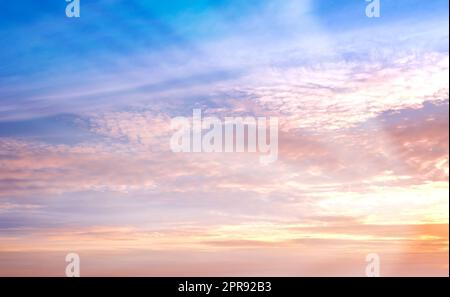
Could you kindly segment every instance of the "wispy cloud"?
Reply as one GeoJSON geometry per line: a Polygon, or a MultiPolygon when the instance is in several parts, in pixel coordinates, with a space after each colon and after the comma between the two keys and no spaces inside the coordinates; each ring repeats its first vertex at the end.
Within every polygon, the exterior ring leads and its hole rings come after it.
{"type": "MultiPolygon", "coordinates": [[[[86,275],[117,275],[119,270],[128,275],[245,275],[249,274],[286,275],[362,275],[366,253],[375,252],[382,254],[385,275],[448,275],[448,83],[449,77],[448,18],[412,8],[402,0],[395,12],[376,21],[365,19],[363,8],[349,2],[324,8],[320,1],[249,1],[253,5],[218,1],[213,6],[203,1],[190,8],[178,1],[170,7],[157,1],[144,4],[131,1],[100,1],[83,6],[83,16],[77,23],[66,19],[52,4],[37,10],[37,17],[0,20],[0,38],[11,41],[11,46],[0,49],[0,208],[0,275],[34,275],[41,260],[51,263],[43,274],[57,274],[60,268],[52,258],[73,249],[85,254],[86,275]],[[260,166],[257,155],[249,153],[221,154],[175,154],[170,151],[171,117],[192,115],[192,108],[201,108],[204,114],[219,117],[243,115],[279,117],[279,160],[269,166],[260,166]],[[344,6],[347,10],[346,22],[339,16],[344,6]],[[120,262],[107,262],[115,255],[120,255],[120,262]]],[[[430,1],[430,7],[449,5],[440,1],[430,1]]]]}

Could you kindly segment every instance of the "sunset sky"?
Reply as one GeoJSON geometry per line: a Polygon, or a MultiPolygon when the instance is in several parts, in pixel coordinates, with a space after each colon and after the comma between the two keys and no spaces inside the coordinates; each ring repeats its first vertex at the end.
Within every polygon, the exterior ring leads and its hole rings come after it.
{"type": "Polygon", "coordinates": [[[365,276],[366,254],[374,253],[380,255],[381,276],[449,275],[449,25],[447,0],[381,0],[381,17],[367,18],[365,0],[247,0],[243,1],[209,0],[81,0],[81,18],[66,18],[64,0],[42,1],[0,1],[0,276],[64,276],[66,254],[73,252],[81,256],[81,276],[365,276]],[[171,118],[192,115],[193,109],[201,109],[205,116],[270,116],[279,118],[279,153],[277,162],[262,166],[257,153],[175,153],[170,150],[171,118]]]}

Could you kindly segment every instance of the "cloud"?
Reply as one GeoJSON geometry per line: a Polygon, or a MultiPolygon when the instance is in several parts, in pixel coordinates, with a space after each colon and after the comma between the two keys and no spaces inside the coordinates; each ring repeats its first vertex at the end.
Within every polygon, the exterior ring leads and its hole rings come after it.
{"type": "Polygon", "coordinates": [[[113,1],[104,6],[92,4],[92,15],[77,29],[89,32],[74,39],[63,31],[74,27],[69,22],[60,27],[51,14],[43,21],[11,29],[12,33],[38,32],[29,40],[16,39],[14,50],[0,49],[0,57],[10,62],[0,70],[0,189],[0,264],[0,274],[33,274],[42,261],[53,264],[45,273],[53,274],[60,269],[53,257],[59,257],[66,251],[80,250],[88,260],[86,274],[168,274],[254,274],[263,269],[269,274],[362,275],[367,252],[381,252],[386,274],[448,274],[448,32],[442,18],[423,19],[412,24],[407,19],[342,24],[331,30],[323,16],[315,13],[312,1],[267,1],[254,6],[199,7],[189,13],[178,7],[132,6],[128,9],[114,11],[113,1]],[[269,166],[261,166],[256,154],[174,154],[169,148],[171,117],[192,115],[192,108],[201,108],[204,114],[219,117],[244,115],[280,117],[279,160],[269,166]],[[99,22],[103,7],[109,13],[105,24],[99,22]],[[151,8],[171,11],[166,15],[158,15],[151,8]],[[109,262],[113,254],[122,257],[118,262],[109,262]],[[60,121],[58,116],[69,114],[68,121],[60,121]],[[26,56],[16,58],[16,48],[26,56]],[[67,57],[58,56],[59,51],[69,53],[67,57]]]}

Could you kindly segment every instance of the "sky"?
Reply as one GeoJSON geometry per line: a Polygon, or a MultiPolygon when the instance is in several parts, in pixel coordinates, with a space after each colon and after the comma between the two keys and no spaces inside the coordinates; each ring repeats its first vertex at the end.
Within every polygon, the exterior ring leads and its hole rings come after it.
{"type": "Polygon", "coordinates": [[[0,2],[0,276],[65,276],[65,255],[72,252],[81,255],[81,276],[365,276],[367,254],[379,254],[381,276],[448,276],[449,192],[449,43],[448,0],[381,0],[381,17],[367,18],[365,0],[324,1],[296,0],[195,1],[81,0],[80,18],[68,18],[64,12],[67,4],[64,0],[42,1],[21,0],[0,2]],[[279,121],[279,160],[266,166],[259,163],[258,153],[175,153],[170,150],[171,118],[192,115],[193,109],[201,109],[205,116],[225,117],[230,116],[278,117],[279,121]]]}

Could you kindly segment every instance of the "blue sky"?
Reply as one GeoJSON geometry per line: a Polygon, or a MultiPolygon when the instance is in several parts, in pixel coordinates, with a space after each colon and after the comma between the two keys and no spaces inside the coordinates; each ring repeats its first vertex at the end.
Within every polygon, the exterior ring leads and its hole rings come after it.
{"type": "MultiPolygon", "coordinates": [[[[13,3],[4,3],[0,22],[2,39],[9,46],[3,46],[0,53],[4,64],[0,73],[3,78],[8,75],[25,75],[68,64],[77,67],[87,66],[97,63],[106,68],[114,66],[110,58],[136,54],[142,51],[163,51],[170,47],[195,50],[196,44],[230,35],[241,34],[250,28],[252,34],[263,34],[271,31],[277,35],[300,31],[305,28],[290,26],[283,26],[283,22],[260,24],[247,24],[245,20],[252,17],[268,7],[276,14],[276,4],[262,1],[185,1],[179,0],[164,4],[159,1],[82,1],[83,18],[77,19],[67,19],[63,13],[66,3],[62,1],[49,1],[38,4],[34,1],[21,1],[20,5],[13,3]],[[256,27],[261,30],[253,31],[256,27]]],[[[362,1],[349,0],[342,1],[300,1],[308,8],[293,14],[298,20],[285,19],[286,23],[298,24],[309,13],[331,34],[337,31],[366,27],[371,27],[404,21],[408,22],[411,27],[429,17],[445,21],[448,1],[382,1],[382,8],[383,17],[377,20],[368,19],[363,13],[366,3],[362,1]]]]}
{"type": "MultiPolygon", "coordinates": [[[[159,68],[183,69],[181,73],[168,73],[165,81],[189,80],[186,76],[197,71],[192,64],[208,61],[194,77],[223,73],[225,80],[235,73],[240,74],[251,71],[250,67],[266,65],[284,58],[282,52],[295,50],[300,47],[308,52],[303,53],[303,60],[295,63],[314,63],[331,55],[343,55],[350,57],[364,56],[370,46],[375,47],[384,43],[406,48],[416,41],[414,35],[419,34],[418,42],[445,52],[449,49],[445,42],[445,29],[435,31],[437,27],[448,24],[447,1],[382,1],[382,18],[372,19],[365,17],[364,10],[366,3],[361,1],[288,1],[281,4],[275,1],[180,1],[164,4],[159,1],[82,1],[82,17],[78,19],[67,19],[64,13],[65,1],[51,1],[37,4],[34,0],[3,4],[0,26],[0,38],[6,44],[0,50],[1,65],[0,70],[1,93],[3,102],[13,105],[12,110],[0,114],[2,119],[26,116],[25,109],[32,104],[30,97],[44,96],[58,90],[80,89],[81,85],[94,84],[105,75],[120,76],[125,73],[144,70],[155,71],[154,81],[163,76],[159,68]],[[222,52],[211,52],[208,45],[223,42],[227,42],[219,50],[236,61],[235,65],[221,61],[222,52]],[[359,31],[360,36],[348,41],[341,41],[341,36],[359,31]],[[333,42],[340,46],[345,43],[353,48],[343,49],[333,46],[333,42]],[[278,51],[272,48],[278,43],[282,46],[278,51]],[[248,61],[248,65],[238,62],[239,58],[248,61]],[[436,34],[441,36],[420,36],[420,34],[436,34]],[[434,26],[433,32],[427,32],[429,26],[434,26]],[[23,103],[24,110],[15,104],[23,103]],[[238,49],[233,47],[233,42],[237,42],[238,49]],[[321,39],[311,41],[311,36],[321,39]]],[[[54,102],[44,99],[36,108],[36,113],[27,116],[44,116],[78,110],[73,103],[54,102]]],[[[90,100],[101,102],[101,98],[90,100]]],[[[291,58],[287,63],[293,63],[291,58]]]]}

